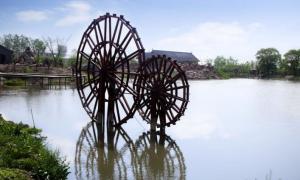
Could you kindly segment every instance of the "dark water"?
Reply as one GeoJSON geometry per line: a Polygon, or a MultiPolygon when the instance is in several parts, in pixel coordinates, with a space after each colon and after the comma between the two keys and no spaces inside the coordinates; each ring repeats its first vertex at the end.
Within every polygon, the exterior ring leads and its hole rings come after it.
{"type": "Polygon", "coordinates": [[[6,118],[17,122],[21,121],[32,125],[31,109],[36,126],[43,129],[44,135],[48,136],[48,140],[50,148],[58,148],[70,163],[72,173],[70,174],[69,179],[96,179],[100,178],[105,179],[113,178],[118,179],[154,179],[195,179],[216,180],[220,179],[237,180],[261,180],[269,179],[300,180],[300,83],[285,81],[270,81],[239,79],[228,80],[194,81],[190,82],[191,86],[191,97],[186,114],[178,124],[167,129],[167,137],[156,137],[157,141],[161,140],[165,145],[159,146],[150,142],[150,135],[146,133],[149,127],[137,115],[124,126],[124,131],[116,131],[114,138],[101,145],[102,148],[94,148],[94,144],[98,143],[93,133],[91,124],[87,126],[89,120],[81,105],[76,91],[69,88],[58,90],[0,90],[0,111],[6,118]]]}

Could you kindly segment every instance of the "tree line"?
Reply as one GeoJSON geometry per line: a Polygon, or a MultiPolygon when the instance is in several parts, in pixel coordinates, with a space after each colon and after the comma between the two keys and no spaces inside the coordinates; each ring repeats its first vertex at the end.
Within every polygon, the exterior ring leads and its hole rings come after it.
{"type": "MultiPolygon", "coordinates": [[[[226,58],[222,56],[218,56],[213,60],[208,60],[213,64],[216,71],[219,76],[224,78],[257,76],[262,78],[283,77],[289,75],[297,77],[300,76],[300,50],[292,49],[287,52],[282,56],[276,48],[264,48],[257,51],[255,61],[240,62],[232,57],[226,58]]],[[[66,41],[62,39],[49,37],[40,39],[38,38],[33,38],[22,35],[14,34],[7,34],[0,37],[0,44],[13,51],[13,63],[17,63],[20,62],[20,58],[23,57],[24,53],[30,51],[33,55],[33,63],[51,66],[73,66],[76,59],[76,49],[72,53],[73,55],[66,59],[66,54],[67,50],[66,41]]]]}
{"type": "Polygon", "coordinates": [[[53,38],[49,37],[40,39],[38,38],[33,38],[22,35],[14,34],[4,34],[0,39],[0,44],[5,47],[13,51],[13,63],[20,63],[22,57],[24,57],[24,53],[32,54],[33,61],[32,63],[36,64],[40,64],[50,66],[56,66],[70,65],[70,60],[65,58],[67,51],[66,40],[58,38],[53,38]]]}
{"type": "Polygon", "coordinates": [[[284,77],[288,75],[291,76],[296,77],[300,76],[300,50],[292,49],[287,52],[282,56],[277,49],[273,48],[263,48],[258,50],[256,54],[256,61],[248,61],[243,63],[239,63],[238,60],[231,58],[233,57],[227,58],[220,56],[216,57],[213,61],[214,67],[218,75],[224,78],[238,77],[242,77],[257,76],[261,78],[265,78],[284,77]]]}

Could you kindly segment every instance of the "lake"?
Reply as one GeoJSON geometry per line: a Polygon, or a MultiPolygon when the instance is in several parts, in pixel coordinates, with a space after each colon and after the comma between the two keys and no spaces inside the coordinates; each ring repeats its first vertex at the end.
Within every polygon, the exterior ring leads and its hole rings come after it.
{"type": "Polygon", "coordinates": [[[165,148],[156,147],[153,149],[149,146],[147,130],[149,130],[149,125],[143,122],[137,113],[124,127],[124,132],[115,132],[122,135],[114,150],[101,150],[93,149],[90,141],[93,141],[91,126],[87,127],[89,119],[81,104],[76,90],[68,87],[60,89],[42,90],[33,89],[21,90],[0,90],[0,112],[7,119],[32,125],[34,119],[36,127],[43,129],[43,135],[48,137],[48,146],[54,149],[59,149],[61,154],[65,156],[70,163],[71,170],[70,179],[82,178],[93,179],[109,177],[132,179],[142,177],[147,178],[155,176],[162,179],[197,179],[214,180],[222,179],[231,180],[280,180],[300,180],[300,174],[300,82],[273,80],[233,79],[225,80],[190,81],[190,101],[186,113],[176,125],[166,129],[168,136],[165,140],[165,148]],[[138,145],[139,149],[133,151],[132,144],[138,145]],[[131,145],[126,144],[126,138],[132,140],[131,145]],[[142,157],[138,161],[136,157],[142,157]]]}

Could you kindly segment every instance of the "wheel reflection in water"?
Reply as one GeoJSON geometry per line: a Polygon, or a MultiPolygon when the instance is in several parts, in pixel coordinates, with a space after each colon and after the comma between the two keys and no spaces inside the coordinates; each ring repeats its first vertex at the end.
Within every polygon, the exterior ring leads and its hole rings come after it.
{"type": "Polygon", "coordinates": [[[75,172],[77,179],[140,179],[185,179],[185,173],[186,169],[183,155],[175,141],[166,135],[161,135],[157,132],[152,133],[148,132],[142,134],[134,144],[131,139],[123,129],[119,128],[109,132],[113,132],[112,134],[108,134],[106,141],[104,139],[98,138],[98,134],[95,130],[95,123],[91,122],[83,129],[77,141],[75,159],[75,172]]]}
{"type": "Polygon", "coordinates": [[[161,133],[157,132],[151,133],[152,132],[143,133],[136,142],[135,146],[137,149],[136,154],[137,158],[138,168],[137,179],[163,179],[161,180],[170,179],[185,179],[185,173],[186,169],[183,155],[178,145],[169,136],[165,135],[161,135],[161,133]]]}
{"type": "Polygon", "coordinates": [[[127,179],[127,166],[125,162],[124,157],[132,155],[126,155],[127,152],[132,153],[133,148],[133,144],[131,140],[124,130],[120,128],[109,132],[114,132],[107,137],[107,142],[98,138],[98,134],[95,130],[95,123],[91,122],[87,124],[87,126],[83,128],[79,137],[76,145],[75,164],[75,172],[77,179],[127,179]],[[123,146],[119,145],[123,144],[123,146]]]}

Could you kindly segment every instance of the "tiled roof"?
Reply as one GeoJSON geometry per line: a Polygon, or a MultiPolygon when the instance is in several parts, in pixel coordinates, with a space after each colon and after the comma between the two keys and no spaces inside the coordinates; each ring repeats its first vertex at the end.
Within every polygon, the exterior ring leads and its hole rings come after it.
{"type": "Polygon", "coordinates": [[[145,55],[146,58],[150,58],[154,55],[166,55],[168,57],[172,58],[172,59],[177,61],[178,62],[197,62],[199,61],[192,53],[186,52],[167,51],[161,50],[153,50],[150,52],[146,52],[145,55]]]}

